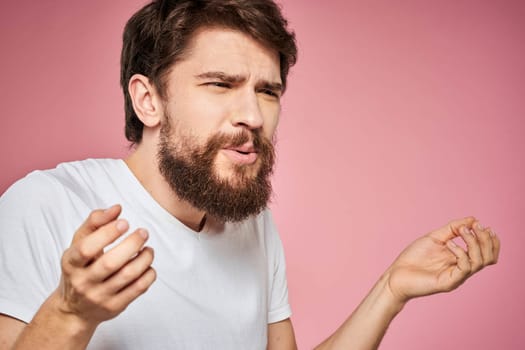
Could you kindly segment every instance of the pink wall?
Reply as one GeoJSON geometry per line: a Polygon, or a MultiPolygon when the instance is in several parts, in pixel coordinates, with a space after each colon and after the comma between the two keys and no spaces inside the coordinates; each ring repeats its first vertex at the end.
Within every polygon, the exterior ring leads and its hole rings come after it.
{"type": "MultiPolygon", "coordinates": [[[[402,248],[414,238],[457,217],[475,215],[498,232],[504,242],[500,263],[482,272],[453,293],[412,301],[393,323],[382,345],[386,349],[521,349],[525,341],[524,263],[521,251],[525,245],[521,224],[525,216],[525,39],[525,3],[521,1],[333,1],[286,0],[283,7],[298,35],[301,60],[292,72],[289,90],[285,97],[279,136],[279,161],[275,181],[276,195],[272,204],[286,250],[293,319],[300,348],[309,349],[331,331],[351,312],[373,283],[402,248]]],[[[121,96],[118,86],[120,37],[125,20],[141,5],[142,1],[72,1],[58,0],[16,4],[0,3],[1,85],[0,191],[32,169],[52,167],[58,162],[89,157],[118,157],[126,154],[121,96]]]]}

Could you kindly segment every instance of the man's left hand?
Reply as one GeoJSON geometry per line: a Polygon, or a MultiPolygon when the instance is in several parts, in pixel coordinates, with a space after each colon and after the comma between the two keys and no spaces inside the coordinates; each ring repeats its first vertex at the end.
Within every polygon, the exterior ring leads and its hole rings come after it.
{"type": "Polygon", "coordinates": [[[485,267],[497,263],[500,249],[500,243],[499,239],[490,228],[483,228],[479,222],[473,217],[468,217],[463,219],[452,221],[447,225],[416,240],[403,251],[386,272],[389,288],[393,295],[402,304],[412,298],[442,292],[447,292],[456,288],[472,275],[485,267]],[[458,236],[466,243],[466,251],[452,240],[458,236]]]}

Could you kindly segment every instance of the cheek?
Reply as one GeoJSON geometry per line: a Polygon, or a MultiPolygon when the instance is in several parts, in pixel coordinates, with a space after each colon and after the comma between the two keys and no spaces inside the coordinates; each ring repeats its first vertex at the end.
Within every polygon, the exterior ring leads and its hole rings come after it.
{"type": "Polygon", "coordinates": [[[221,124],[223,112],[219,106],[209,99],[201,98],[197,96],[186,95],[184,100],[173,105],[171,116],[175,125],[178,125],[180,130],[184,130],[184,134],[189,134],[202,141],[206,139],[212,134],[218,130],[221,124]]]}
{"type": "Polygon", "coordinates": [[[273,137],[277,128],[279,122],[280,112],[280,108],[273,108],[270,110],[266,112],[269,112],[265,114],[265,128],[264,133],[267,138],[271,140],[273,137]]]}

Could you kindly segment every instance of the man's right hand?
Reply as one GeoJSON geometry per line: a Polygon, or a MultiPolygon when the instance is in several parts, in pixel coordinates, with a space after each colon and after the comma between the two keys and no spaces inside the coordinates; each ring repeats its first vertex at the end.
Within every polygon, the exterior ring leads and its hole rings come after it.
{"type": "Polygon", "coordinates": [[[25,325],[20,321],[0,314],[0,324],[3,328],[0,334],[0,348],[19,349],[82,349],[87,346],[97,326],[102,322],[118,315],[132,302],[149,288],[156,278],[156,274],[151,266],[153,259],[153,249],[143,246],[149,236],[144,229],[138,229],[105,252],[105,248],[127,232],[129,226],[126,220],[118,219],[122,209],[118,204],[105,210],[94,210],[74,235],[71,246],[63,253],[61,264],[62,274],[59,286],[44,303],[29,324],[25,325]],[[20,334],[16,337],[3,334],[9,330],[14,334],[20,334]]]}
{"type": "Polygon", "coordinates": [[[147,290],[156,278],[156,274],[151,265],[154,257],[153,250],[149,247],[142,248],[149,236],[145,229],[138,229],[108,251],[104,252],[104,248],[114,242],[128,230],[129,226],[125,219],[117,219],[122,209],[118,204],[105,210],[96,210],[92,212],[75,234],[71,245],[64,253],[61,261],[62,273],[60,284],[57,290],[59,311],[78,318],[91,326],[97,325],[101,322],[115,317],[125,309],[130,303],[147,290]]]}

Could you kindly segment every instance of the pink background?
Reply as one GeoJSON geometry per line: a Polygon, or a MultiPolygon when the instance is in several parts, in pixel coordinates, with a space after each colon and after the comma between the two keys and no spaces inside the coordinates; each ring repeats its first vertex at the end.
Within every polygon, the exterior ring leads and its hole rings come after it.
{"type": "MultiPolygon", "coordinates": [[[[289,90],[285,96],[278,145],[279,160],[274,183],[277,192],[272,205],[287,254],[290,295],[294,312],[293,319],[300,349],[312,348],[345,319],[400,250],[413,239],[458,217],[474,215],[497,231],[503,243],[500,263],[483,271],[453,293],[411,301],[392,324],[381,346],[386,349],[520,349],[525,342],[525,292],[523,268],[525,193],[525,3],[521,1],[322,1],[283,0],[283,8],[297,34],[300,50],[300,61],[291,73],[289,90]]],[[[143,1],[80,1],[52,0],[0,4],[0,80],[1,122],[0,155],[1,164],[0,191],[32,169],[53,167],[59,162],[90,157],[123,157],[128,150],[123,134],[123,103],[118,84],[121,31],[125,22],[143,1]]]]}

